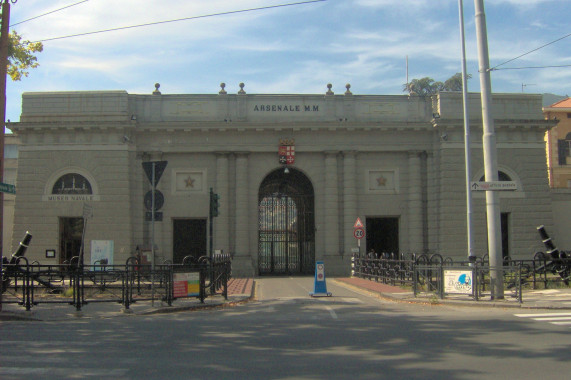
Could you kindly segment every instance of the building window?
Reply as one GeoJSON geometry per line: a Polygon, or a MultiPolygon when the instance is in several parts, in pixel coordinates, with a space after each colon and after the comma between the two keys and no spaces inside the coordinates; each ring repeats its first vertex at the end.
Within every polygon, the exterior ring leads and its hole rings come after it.
{"type": "MultiPolygon", "coordinates": [[[[498,180],[501,181],[512,181],[511,177],[509,175],[502,171],[498,171],[498,180]]],[[[485,181],[485,175],[484,175],[480,177],[480,182],[485,181]]]]}
{"type": "Polygon", "coordinates": [[[56,181],[52,189],[52,194],[92,194],[92,189],[91,185],[87,179],[81,175],[76,173],[70,173],[62,176],[56,181]]]}
{"type": "Polygon", "coordinates": [[[16,145],[10,144],[6,144],[4,147],[4,158],[9,159],[17,159],[18,157],[18,146],[16,145]]]}
{"type": "Polygon", "coordinates": [[[565,138],[566,139],[562,139],[558,140],[558,164],[561,165],[566,165],[567,163],[567,157],[571,156],[571,133],[568,133],[565,138]]]}

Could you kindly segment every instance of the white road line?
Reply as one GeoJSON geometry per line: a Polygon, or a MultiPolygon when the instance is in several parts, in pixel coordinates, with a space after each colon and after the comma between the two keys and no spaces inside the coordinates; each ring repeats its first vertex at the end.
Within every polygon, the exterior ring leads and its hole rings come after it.
{"type": "Polygon", "coordinates": [[[567,316],[571,316],[571,313],[539,313],[535,314],[514,314],[516,317],[527,318],[550,317],[567,316]]]}
{"type": "Polygon", "coordinates": [[[325,306],[325,307],[329,312],[332,318],[334,319],[338,319],[338,317],[334,310],[329,306],[325,306]]]}
{"type": "Polygon", "coordinates": [[[534,320],[539,321],[556,321],[567,320],[571,320],[571,317],[543,317],[539,318],[533,318],[534,320]]]}

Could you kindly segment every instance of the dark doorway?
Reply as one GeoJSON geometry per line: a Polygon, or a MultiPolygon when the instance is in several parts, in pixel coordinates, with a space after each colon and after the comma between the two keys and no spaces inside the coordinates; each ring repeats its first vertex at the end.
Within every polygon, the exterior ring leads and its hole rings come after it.
{"type": "Polygon", "coordinates": [[[399,251],[399,225],[397,217],[378,217],[374,218],[366,218],[366,246],[367,252],[374,250],[377,254],[386,253],[393,253],[398,255],[399,251]]]}
{"type": "Polygon", "coordinates": [[[60,264],[67,264],[71,262],[72,258],[77,257],[79,259],[81,247],[84,223],[84,219],[80,217],[59,217],[59,229],[60,251],[59,260],[60,264]]]}
{"type": "Polygon", "coordinates": [[[505,262],[509,257],[509,213],[501,213],[501,230],[502,252],[502,258],[505,262]]]}
{"type": "Polygon", "coordinates": [[[186,256],[192,256],[195,260],[202,256],[207,255],[207,236],[206,219],[173,219],[173,263],[180,264],[186,256]]]}
{"type": "Polygon", "coordinates": [[[268,175],[261,184],[259,192],[259,209],[258,270],[260,275],[293,274],[314,274],[315,262],[315,233],[314,210],[314,194],[312,184],[304,174],[294,168],[288,168],[287,172],[283,169],[278,169],[268,175]]]}

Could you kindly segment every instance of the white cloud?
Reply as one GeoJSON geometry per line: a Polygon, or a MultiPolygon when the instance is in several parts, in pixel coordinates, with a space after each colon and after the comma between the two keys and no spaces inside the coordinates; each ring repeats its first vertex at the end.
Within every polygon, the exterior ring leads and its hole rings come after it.
{"type": "MultiPolygon", "coordinates": [[[[22,91],[125,89],[132,93],[152,93],[154,82],[160,82],[163,93],[216,93],[220,82],[226,82],[228,92],[238,92],[238,83],[245,82],[247,93],[325,93],[327,83],[332,83],[336,94],[344,93],[346,83],[351,83],[353,94],[400,94],[405,80],[405,56],[409,57],[410,78],[429,76],[437,80],[444,80],[460,70],[460,50],[457,2],[433,0],[330,0],[325,2],[203,18],[46,42],[44,52],[38,55],[40,66],[21,82],[8,84],[9,119],[18,119],[22,91]]],[[[219,0],[199,1],[177,0],[91,0],[13,28],[32,40],[138,24],[283,4],[281,0],[219,0]]],[[[486,0],[491,64],[498,64],[566,34],[571,1],[527,0],[486,0]]],[[[502,92],[521,92],[521,83],[538,83],[534,91],[566,93],[571,69],[499,71],[493,73],[493,89],[502,92]]],[[[476,91],[479,84],[477,77],[478,64],[474,23],[473,1],[465,0],[467,69],[473,76],[469,89],[476,91]]],[[[515,61],[518,65],[569,64],[569,39],[515,61]]],[[[69,0],[25,0],[12,5],[12,23],[71,4],[69,0]]]]}

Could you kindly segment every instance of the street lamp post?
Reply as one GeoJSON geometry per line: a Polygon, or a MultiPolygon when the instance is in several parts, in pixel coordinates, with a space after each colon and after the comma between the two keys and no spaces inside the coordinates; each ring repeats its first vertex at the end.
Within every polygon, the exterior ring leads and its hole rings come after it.
{"type": "Polygon", "coordinates": [[[463,7],[463,0],[458,0],[460,29],[461,49],[462,77],[463,111],[465,139],[465,167],[467,212],[468,258],[471,263],[475,262],[476,257],[474,251],[473,222],[472,192],[470,187],[471,177],[471,142],[469,117],[468,102],[467,72],[466,65],[464,16],[463,7]]]}

